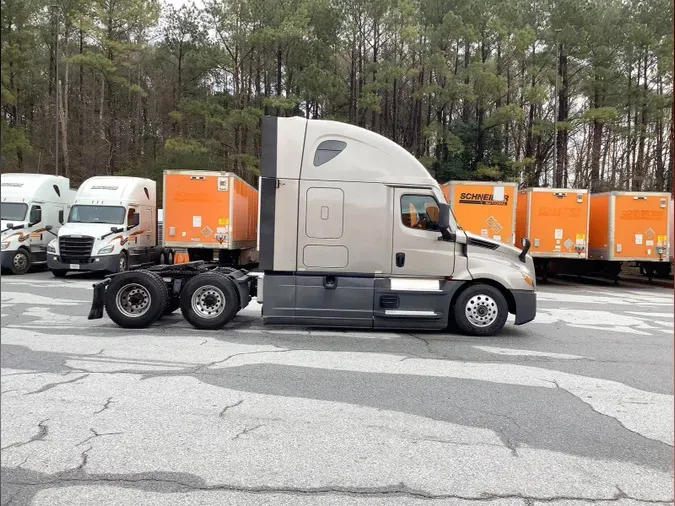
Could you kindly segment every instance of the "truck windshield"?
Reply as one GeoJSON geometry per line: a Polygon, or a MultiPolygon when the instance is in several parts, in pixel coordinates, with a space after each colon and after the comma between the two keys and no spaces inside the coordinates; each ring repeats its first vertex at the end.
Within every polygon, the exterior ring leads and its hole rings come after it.
{"type": "Polygon", "coordinates": [[[71,208],[68,220],[69,223],[92,223],[115,224],[123,224],[125,217],[125,208],[118,206],[105,206],[83,205],[76,205],[71,208]]]}
{"type": "Polygon", "coordinates": [[[28,207],[28,205],[24,203],[20,203],[2,202],[0,205],[0,209],[1,219],[5,221],[24,221],[28,207]]]}

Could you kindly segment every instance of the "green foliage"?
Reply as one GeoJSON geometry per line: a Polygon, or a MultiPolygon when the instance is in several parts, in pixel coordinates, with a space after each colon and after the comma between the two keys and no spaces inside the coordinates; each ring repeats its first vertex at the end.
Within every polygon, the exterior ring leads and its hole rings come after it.
{"type": "Polygon", "coordinates": [[[164,147],[167,151],[182,154],[204,154],[208,152],[208,149],[203,146],[198,140],[182,138],[170,138],[166,140],[164,147]]]}

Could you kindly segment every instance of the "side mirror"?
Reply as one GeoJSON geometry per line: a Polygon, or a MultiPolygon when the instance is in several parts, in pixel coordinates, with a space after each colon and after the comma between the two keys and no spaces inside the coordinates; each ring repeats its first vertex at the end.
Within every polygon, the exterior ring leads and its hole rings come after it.
{"type": "Polygon", "coordinates": [[[53,230],[53,226],[51,225],[46,225],[45,228],[46,231],[50,233],[56,237],[58,235],[51,230],[53,230]]]}
{"type": "Polygon", "coordinates": [[[114,227],[114,226],[110,229],[112,233],[118,233],[123,231],[124,229],[120,227],[114,227]]]}
{"type": "Polygon", "coordinates": [[[6,228],[7,226],[7,230],[10,230],[14,228],[14,224],[12,223],[7,223],[6,228]]]}
{"type": "Polygon", "coordinates": [[[454,234],[450,231],[450,206],[446,204],[439,204],[439,229],[443,240],[447,241],[451,241],[455,238],[454,234]]]}

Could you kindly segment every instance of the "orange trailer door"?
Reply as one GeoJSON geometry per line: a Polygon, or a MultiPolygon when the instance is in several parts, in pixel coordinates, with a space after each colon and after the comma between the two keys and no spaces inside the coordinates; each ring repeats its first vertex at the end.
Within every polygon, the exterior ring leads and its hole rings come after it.
{"type": "Polygon", "coordinates": [[[176,172],[166,171],[164,177],[164,232],[165,244],[174,247],[198,247],[206,244],[212,247],[224,247],[217,238],[227,237],[223,243],[229,243],[230,207],[230,175],[225,173],[221,175],[196,171],[176,172]]]}
{"type": "Polygon", "coordinates": [[[656,249],[658,247],[666,247],[668,238],[668,196],[664,194],[641,194],[636,192],[632,194],[615,194],[614,199],[614,232],[613,255],[617,260],[630,259],[660,260],[661,258],[656,249]]]}
{"type": "Polygon", "coordinates": [[[530,191],[531,202],[530,211],[530,239],[532,243],[531,254],[535,256],[569,256],[578,257],[581,252],[582,257],[586,257],[589,205],[589,195],[585,192],[578,192],[574,190],[563,190],[559,191],[530,191]]]}

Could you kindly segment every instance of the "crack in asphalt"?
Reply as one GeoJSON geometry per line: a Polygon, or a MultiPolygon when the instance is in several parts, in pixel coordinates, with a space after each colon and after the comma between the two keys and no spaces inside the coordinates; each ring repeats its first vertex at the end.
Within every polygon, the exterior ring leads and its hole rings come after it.
{"type": "Polygon", "coordinates": [[[98,414],[108,409],[113,399],[113,397],[108,397],[108,398],[101,409],[93,412],[93,414],[98,414]]]}
{"type": "Polygon", "coordinates": [[[114,435],[120,435],[124,433],[122,432],[118,432],[98,433],[95,429],[91,428],[90,427],[90,431],[93,435],[83,440],[75,445],[75,447],[80,446],[89,441],[97,437],[107,436],[114,435]]]}
{"type": "Polygon", "coordinates": [[[231,405],[228,405],[223,408],[219,414],[220,417],[222,418],[228,410],[242,404],[245,401],[243,400],[239,400],[239,401],[231,405]]]}
{"type": "Polygon", "coordinates": [[[264,424],[260,424],[250,428],[245,428],[230,440],[235,440],[237,439],[241,436],[251,432],[259,428],[264,426],[264,424]]]}
{"type": "Polygon", "coordinates": [[[55,388],[61,385],[69,384],[77,382],[84,379],[90,375],[89,373],[73,379],[61,382],[50,383],[41,387],[40,389],[26,393],[25,395],[30,395],[42,393],[53,388],[55,388]]]}
{"type": "Polygon", "coordinates": [[[470,495],[433,493],[408,487],[403,482],[396,486],[366,487],[333,486],[303,487],[244,486],[223,484],[210,485],[194,483],[176,479],[139,477],[135,478],[96,476],[87,476],[83,471],[88,459],[88,448],[82,455],[82,462],[72,472],[85,475],[34,481],[20,481],[6,480],[5,484],[29,487],[40,487],[52,485],[98,483],[115,484],[141,484],[146,483],[171,485],[181,491],[219,491],[255,494],[280,494],[314,496],[339,495],[361,497],[402,497],[431,500],[495,501],[510,499],[523,500],[527,505],[535,502],[554,503],[558,501],[615,502],[626,499],[647,504],[667,504],[673,499],[643,499],[629,496],[616,484],[616,493],[608,497],[560,496],[537,496],[518,494],[509,494],[485,493],[477,495],[470,495]]]}
{"type": "Polygon", "coordinates": [[[49,429],[46,423],[49,419],[45,419],[38,423],[38,430],[37,434],[33,435],[28,441],[20,442],[16,442],[1,448],[3,451],[11,448],[15,448],[19,447],[24,446],[33,442],[39,441],[43,441],[46,437],[48,435],[49,429]]]}
{"type": "Polygon", "coordinates": [[[623,428],[639,437],[658,442],[663,444],[672,448],[673,444],[646,436],[637,431],[633,430],[628,427],[618,418],[599,411],[592,405],[586,401],[581,397],[575,394],[569,390],[561,386],[560,385],[557,380],[553,380],[542,380],[554,384],[558,390],[559,389],[563,391],[577,399],[587,406],[595,413],[601,416],[610,418],[615,421],[623,428]]]}

